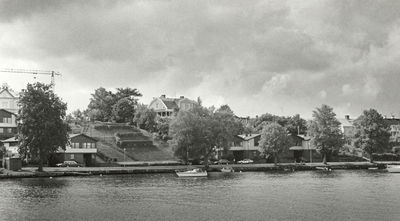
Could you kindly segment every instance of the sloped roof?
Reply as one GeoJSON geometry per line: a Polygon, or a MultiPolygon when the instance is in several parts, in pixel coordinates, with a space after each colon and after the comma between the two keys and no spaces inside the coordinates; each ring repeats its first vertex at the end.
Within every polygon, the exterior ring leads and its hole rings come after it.
{"type": "Polygon", "coordinates": [[[176,102],[175,103],[175,99],[169,98],[160,98],[160,100],[164,103],[167,108],[167,109],[171,109],[178,108],[178,106],[176,102]]]}
{"type": "Polygon", "coordinates": [[[71,139],[75,137],[82,136],[83,136],[87,138],[91,139],[97,142],[98,140],[85,134],[81,133],[82,134],[69,134],[69,138],[71,139]]]}
{"type": "Polygon", "coordinates": [[[4,109],[0,109],[0,111],[2,111],[6,112],[10,114],[12,114],[16,116],[18,116],[16,114],[10,111],[4,109]]]}
{"type": "Polygon", "coordinates": [[[5,140],[4,140],[0,142],[7,143],[18,142],[18,139],[14,138],[16,137],[13,137],[9,138],[5,140]]]}
{"type": "Polygon", "coordinates": [[[1,90],[0,93],[0,94],[5,93],[9,93],[7,94],[11,95],[11,97],[18,98],[19,97],[19,93],[17,92],[11,91],[6,88],[6,89],[1,90]]]}
{"type": "Polygon", "coordinates": [[[338,120],[341,124],[342,127],[353,127],[353,123],[354,119],[338,118],[338,120]]]}
{"type": "Polygon", "coordinates": [[[261,136],[261,134],[240,134],[242,135],[238,135],[236,136],[244,140],[248,140],[253,139],[256,137],[261,136]]]}
{"type": "Polygon", "coordinates": [[[298,146],[293,146],[288,149],[293,151],[294,150],[315,150],[317,149],[313,146],[308,147],[298,146]]]}
{"type": "Polygon", "coordinates": [[[396,118],[384,118],[384,122],[388,125],[390,126],[393,125],[400,125],[400,119],[396,118]]]}

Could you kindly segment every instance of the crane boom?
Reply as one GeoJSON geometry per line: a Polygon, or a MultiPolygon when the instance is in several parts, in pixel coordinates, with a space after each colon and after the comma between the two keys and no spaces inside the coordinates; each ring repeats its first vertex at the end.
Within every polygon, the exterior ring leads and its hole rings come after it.
{"type": "Polygon", "coordinates": [[[51,75],[51,83],[54,87],[55,85],[54,80],[54,76],[56,75],[60,75],[62,74],[57,71],[51,71],[35,70],[17,69],[0,69],[0,72],[18,73],[33,74],[38,74],[51,75]]]}

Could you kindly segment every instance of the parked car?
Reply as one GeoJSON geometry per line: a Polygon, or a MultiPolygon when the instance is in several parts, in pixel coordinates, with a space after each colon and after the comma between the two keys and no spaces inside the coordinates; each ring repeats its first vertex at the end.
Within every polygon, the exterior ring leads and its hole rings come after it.
{"type": "Polygon", "coordinates": [[[253,163],[253,160],[249,159],[244,159],[237,162],[239,164],[249,164],[253,163]]]}
{"type": "Polygon", "coordinates": [[[78,163],[75,161],[63,161],[65,162],[56,164],[56,166],[61,167],[83,167],[83,164],[78,163]]]}
{"type": "Polygon", "coordinates": [[[221,159],[219,160],[214,162],[214,164],[228,164],[232,162],[226,159],[221,159]]]}

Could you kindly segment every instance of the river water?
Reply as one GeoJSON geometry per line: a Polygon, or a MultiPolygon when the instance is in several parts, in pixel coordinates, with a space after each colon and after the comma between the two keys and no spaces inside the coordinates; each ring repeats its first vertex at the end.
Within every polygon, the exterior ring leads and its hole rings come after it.
{"type": "Polygon", "coordinates": [[[35,178],[0,180],[0,220],[116,220],[325,220],[400,220],[400,174],[366,170],[339,170],[335,171],[254,172],[232,173],[210,173],[208,178],[179,178],[174,174],[152,174],[112,175],[77,177],[35,178]]]}

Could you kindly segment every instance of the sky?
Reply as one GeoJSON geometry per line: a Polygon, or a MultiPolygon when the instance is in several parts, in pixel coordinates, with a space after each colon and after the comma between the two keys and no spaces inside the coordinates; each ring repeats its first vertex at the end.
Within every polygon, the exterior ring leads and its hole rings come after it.
{"type": "MultiPolygon", "coordinates": [[[[331,106],[339,119],[349,114],[352,119],[358,117],[365,110],[373,108],[383,115],[400,117],[400,1],[354,0],[261,1],[207,0],[143,0],[133,1],[95,0],[69,1],[51,0],[0,0],[0,68],[57,71],[62,75],[55,75],[55,91],[68,105],[68,112],[86,109],[95,90],[102,87],[115,93],[117,88],[135,88],[144,95],[138,99],[140,103],[148,104],[156,96],[178,97],[183,96],[196,101],[199,96],[206,107],[228,104],[236,115],[242,117],[253,117],[268,113],[280,116],[292,116],[298,114],[303,118],[310,119],[314,110],[324,104],[331,106]]],[[[41,82],[50,84],[51,76],[0,72],[0,84],[6,83],[15,91],[20,91],[29,83],[41,82]]]]}

